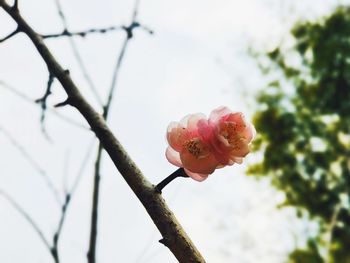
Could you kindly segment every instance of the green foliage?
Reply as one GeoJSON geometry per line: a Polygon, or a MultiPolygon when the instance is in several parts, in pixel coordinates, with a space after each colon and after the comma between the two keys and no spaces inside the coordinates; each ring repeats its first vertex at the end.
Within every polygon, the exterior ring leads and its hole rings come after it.
{"type": "Polygon", "coordinates": [[[293,252],[290,254],[288,263],[320,263],[324,262],[322,258],[318,252],[317,246],[314,240],[309,240],[308,244],[307,249],[298,249],[293,252]]]}
{"type": "Polygon", "coordinates": [[[270,176],[274,185],[286,194],[285,205],[291,205],[302,211],[307,211],[310,217],[320,223],[320,230],[316,239],[305,248],[296,250],[290,255],[290,262],[314,263],[323,262],[350,263],[350,154],[350,7],[339,7],[329,16],[318,21],[297,24],[292,31],[295,42],[294,48],[286,50],[281,46],[267,54],[270,64],[267,72],[272,75],[278,72],[283,76],[271,82],[269,86],[260,93],[257,99],[260,110],[255,114],[254,121],[258,134],[254,149],[263,153],[264,160],[251,166],[248,172],[257,176],[270,176]],[[291,63],[291,61],[299,61],[299,63],[291,63]]]}

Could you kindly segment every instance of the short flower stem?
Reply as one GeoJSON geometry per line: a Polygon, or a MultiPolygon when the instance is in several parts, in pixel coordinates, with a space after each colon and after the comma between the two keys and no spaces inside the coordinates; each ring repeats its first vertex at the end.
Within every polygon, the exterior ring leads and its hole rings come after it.
{"type": "Polygon", "coordinates": [[[159,193],[162,193],[162,189],[172,181],[176,178],[179,177],[189,177],[186,173],[183,168],[180,168],[178,169],[163,180],[158,184],[155,187],[155,191],[159,193]]]}

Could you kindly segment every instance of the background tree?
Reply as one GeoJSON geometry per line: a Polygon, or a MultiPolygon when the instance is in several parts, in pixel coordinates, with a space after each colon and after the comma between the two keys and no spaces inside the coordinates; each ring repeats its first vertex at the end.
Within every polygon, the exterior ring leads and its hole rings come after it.
{"type": "Polygon", "coordinates": [[[349,205],[350,183],[350,44],[349,40],[350,30],[350,7],[338,7],[332,14],[317,21],[298,23],[292,30],[292,41],[286,41],[275,49],[259,58],[270,60],[267,66],[261,68],[274,80],[257,97],[259,109],[254,118],[256,127],[259,132],[255,147],[264,154],[263,160],[251,166],[249,170],[250,174],[270,177],[274,186],[285,193],[285,201],[281,206],[295,206],[300,216],[306,214],[319,225],[317,235],[310,237],[307,247],[295,250],[289,257],[290,262],[330,262],[345,263],[350,262],[350,252],[348,248],[350,241],[350,216],[349,205]],[[288,47],[286,43],[293,43],[292,48],[288,47]]]}

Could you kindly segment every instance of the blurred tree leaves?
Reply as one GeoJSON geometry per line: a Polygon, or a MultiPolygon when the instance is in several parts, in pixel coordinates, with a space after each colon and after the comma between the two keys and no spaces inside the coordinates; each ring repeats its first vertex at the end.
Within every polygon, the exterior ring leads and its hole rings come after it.
{"type": "Polygon", "coordinates": [[[270,176],[275,187],[285,192],[286,198],[284,205],[295,206],[301,214],[307,212],[310,218],[319,223],[319,231],[316,237],[311,237],[306,248],[298,248],[290,254],[289,262],[302,263],[317,263],[321,262],[350,263],[350,213],[349,209],[350,181],[350,7],[338,7],[331,15],[314,22],[305,22],[295,25],[292,31],[293,41],[287,48],[282,45],[265,55],[269,60],[268,66],[262,69],[275,79],[258,96],[258,110],[255,115],[254,120],[258,134],[254,147],[255,151],[261,151],[264,156],[263,160],[250,166],[248,173],[258,176],[270,176]]]}

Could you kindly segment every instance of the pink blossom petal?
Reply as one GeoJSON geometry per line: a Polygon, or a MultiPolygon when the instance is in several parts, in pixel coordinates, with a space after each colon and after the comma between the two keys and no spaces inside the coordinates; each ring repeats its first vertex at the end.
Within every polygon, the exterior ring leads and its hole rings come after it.
{"type": "Polygon", "coordinates": [[[207,155],[197,157],[195,156],[185,148],[184,148],[182,152],[180,154],[180,158],[184,168],[186,168],[194,173],[209,174],[213,173],[219,164],[214,155],[210,152],[209,151],[207,155]]]}
{"type": "Polygon", "coordinates": [[[204,181],[206,178],[207,180],[208,174],[206,174],[194,173],[188,170],[189,169],[184,169],[187,175],[193,179],[199,182],[204,181]]]}
{"type": "Polygon", "coordinates": [[[187,128],[191,130],[192,129],[196,129],[198,120],[202,119],[206,119],[206,116],[202,113],[197,113],[193,114],[189,114],[184,117],[180,120],[180,125],[187,128]]]}
{"type": "Polygon", "coordinates": [[[217,165],[221,165],[226,166],[230,159],[230,155],[229,151],[223,151],[223,149],[218,147],[218,148],[213,150],[213,154],[215,157],[215,158],[219,164],[217,165]]]}
{"type": "Polygon", "coordinates": [[[188,132],[189,132],[191,137],[197,137],[199,136],[198,129],[198,123],[201,122],[206,121],[206,117],[205,115],[200,113],[196,113],[189,116],[187,120],[187,126],[188,132]]]}
{"type": "Polygon", "coordinates": [[[210,143],[211,140],[213,136],[214,130],[213,126],[209,125],[208,121],[204,119],[200,119],[197,124],[198,130],[198,132],[201,137],[205,142],[210,143]]]}
{"type": "Polygon", "coordinates": [[[181,162],[179,153],[171,148],[172,147],[167,147],[166,152],[165,154],[168,161],[174,165],[178,167],[183,167],[182,162],[181,162]]]}
{"type": "Polygon", "coordinates": [[[230,155],[233,157],[245,157],[250,151],[250,149],[248,143],[242,142],[243,143],[239,143],[238,146],[237,146],[230,151],[230,155]]]}
{"type": "Polygon", "coordinates": [[[240,164],[244,163],[243,162],[243,158],[241,157],[233,157],[232,161],[235,163],[240,164]]]}
{"type": "Polygon", "coordinates": [[[187,115],[181,119],[179,123],[180,123],[181,126],[186,127],[187,127],[188,121],[192,114],[189,114],[187,115]]]}
{"type": "Polygon", "coordinates": [[[232,111],[228,108],[224,106],[222,106],[212,111],[209,117],[209,123],[214,124],[218,123],[221,118],[226,115],[232,113],[232,111]]]}
{"type": "Polygon", "coordinates": [[[175,128],[176,130],[179,125],[179,123],[177,122],[172,122],[168,125],[167,130],[167,132],[166,137],[169,144],[172,143],[173,145],[174,141],[173,143],[172,133],[175,128]]]}
{"type": "Polygon", "coordinates": [[[179,123],[178,122],[174,122],[174,121],[170,123],[167,128],[167,133],[171,132],[171,130],[178,127],[179,125],[179,123]]]}
{"type": "Polygon", "coordinates": [[[234,122],[237,126],[237,131],[241,136],[245,137],[248,143],[252,140],[253,140],[256,135],[256,131],[254,126],[251,123],[247,122],[243,113],[233,113],[229,115],[226,121],[234,122]]]}
{"type": "Polygon", "coordinates": [[[230,147],[230,143],[229,143],[228,139],[227,139],[221,135],[219,133],[217,136],[217,140],[216,144],[217,144],[221,145],[219,146],[230,147]]]}
{"type": "Polygon", "coordinates": [[[183,145],[185,141],[189,139],[190,135],[190,134],[186,128],[185,127],[181,127],[181,125],[177,123],[171,123],[168,128],[167,137],[168,142],[171,147],[175,150],[179,152],[182,150],[183,145]]]}
{"type": "Polygon", "coordinates": [[[219,164],[216,169],[220,169],[225,167],[227,165],[223,165],[219,164]]]}
{"type": "Polygon", "coordinates": [[[250,142],[254,139],[256,135],[256,130],[252,123],[247,123],[247,128],[245,130],[242,135],[245,137],[248,142],[250,142]]]}
{"type": "Polygon", "coordinates": [[[245,115],[244,117],[243,113],[239,112],[232,112],[229,114],[225,115],[225,121],[228,121],[236,123],[238,125],[242,126],[242,125],[244,126],[246,122],[245,119],[245,115]]]}

